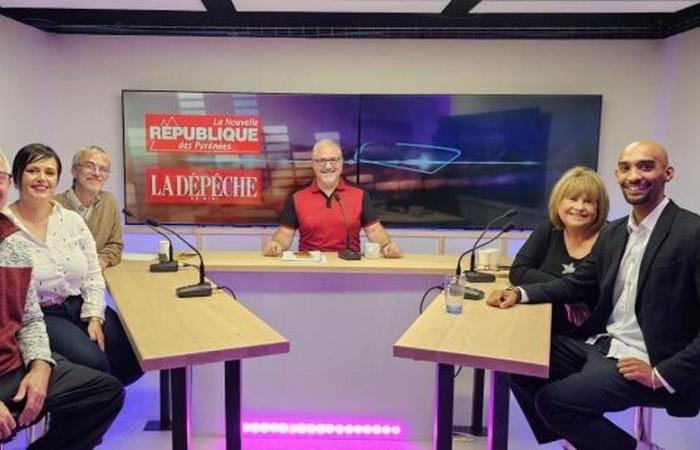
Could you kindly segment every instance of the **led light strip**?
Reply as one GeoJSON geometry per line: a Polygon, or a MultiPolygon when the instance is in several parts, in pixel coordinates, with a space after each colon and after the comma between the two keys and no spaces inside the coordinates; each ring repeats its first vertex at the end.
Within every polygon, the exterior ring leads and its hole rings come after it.
{"type": "Polygon", "coordinates": [[[322,436],[357,436],[394,437],[399,436],[402,432],[401,427],[397,425],[379,424],[374,423],[351,424],[329,423],[287,422],[243,422],[242,429],[243,433],[247,434],[262,435],[302,435],[307,436],[311,435],[322,436]]]}

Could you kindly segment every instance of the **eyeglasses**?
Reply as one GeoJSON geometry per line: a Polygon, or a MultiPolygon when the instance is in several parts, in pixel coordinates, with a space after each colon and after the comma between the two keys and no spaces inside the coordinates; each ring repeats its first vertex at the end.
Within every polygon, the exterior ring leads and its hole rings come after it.
{"type": "Polygon", "coordinates": [[[330,165],[334,166],[338,165],[342,160],[342,157],[331,157],[329,158],[321,158],[313,159],[313,162],[319,166],[323,167],[327,164],[332,164],[330,165]]]}
{"type": "Polygon", "coordinates": [[[81,167],[94,173],[97,173],[102,176],[107,177],[110,173],[110,168],[107,167],[94,164],[94,163],[89,162],[82,164],[77,164],[81,167]]]}
{"type": "Polygon", "coordinates": [[[3,171],[0,171],[0,187],[6,187],[10,185],[11,179],[11,174],[3,171]]]}

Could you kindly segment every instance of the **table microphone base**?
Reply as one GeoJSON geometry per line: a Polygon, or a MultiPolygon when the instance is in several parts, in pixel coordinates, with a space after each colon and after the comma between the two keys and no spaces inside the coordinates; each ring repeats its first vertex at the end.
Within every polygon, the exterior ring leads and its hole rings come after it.
{"type": "Polygon", "coordinates": [[[356,252],[349,249],[345,249],[343,250],[338,252],[338,256],[340,259],[347,260],[360,260],[361,256],[360,252],[356,252]]]}
{"type": "Polygon", "coordinates": [[[179,262],[174,260],[172,261],[162,262],[151,264],[149,268],[150,272],[177,272],[179,267],[179,262]]]}
{"type": "Polygon", "coordinates": [[[488,273],[481,272],[469,270],[464,272],[465,277],[468,282],[477,283],[485,283],[494,282],[496,279],[495,275],[488,273]]]}
{"type": "Polygon", "coordinates": [[[200,283],[177,288],[176,291],[177,296],[182,298],[199,297],[204,297],[212,295],[212,285],[208,282],[200,283]]]}

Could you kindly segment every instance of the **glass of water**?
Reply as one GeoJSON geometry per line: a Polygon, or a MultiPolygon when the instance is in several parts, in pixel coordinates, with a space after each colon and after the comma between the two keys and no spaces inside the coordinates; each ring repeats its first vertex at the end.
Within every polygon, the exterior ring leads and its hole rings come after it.
{"type": "Polygon", "coordinates": [[[464,285],[460,281],[459,277],[454,277],[445,279],[445,285],[444,294],[447,313],[456,314],[462,313],[464,297],[464,285]]]}

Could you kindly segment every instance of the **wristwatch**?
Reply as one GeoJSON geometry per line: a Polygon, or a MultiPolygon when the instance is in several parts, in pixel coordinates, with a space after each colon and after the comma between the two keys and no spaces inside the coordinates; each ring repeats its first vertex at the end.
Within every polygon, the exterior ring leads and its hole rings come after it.
{"type": "Polygon", "coordinates": [[[517,296],[517,300],[516,303],[520,303],[522,298],[522,293],[520,289],[515,286],[511,286],[513,285],[506,287],[505,290],[508,291],[515,292],[517,296]]]}

